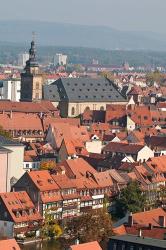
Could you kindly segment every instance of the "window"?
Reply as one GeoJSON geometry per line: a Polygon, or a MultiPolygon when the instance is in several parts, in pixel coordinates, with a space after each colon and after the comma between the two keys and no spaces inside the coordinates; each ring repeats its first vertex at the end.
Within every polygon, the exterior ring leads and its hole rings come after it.
{"type": "Polygon", "coordinates": [[[38,91],[39,87],[39,82],[36,82],[36,88],[38,91]]]}
{"type": "Polygon", "coordinates": [[[71,115],[75,115],[75,108],[73,107],[72,106],[71,115]]]}
{"type": "Polygon", "coordinates": [[[89,111],[91,109],[87,106],[85,109],[85,111],[89,111]]]}
{"type": "Polygon", "coordinates": [[[102,105],[100,108],[100,111],[104,111],[104,107],[102,105]]]}
{"type": "Polygon", "coordinates": [[[29,168],[29,164],[26,164],[26,168],[29,168]]]}
{"type": "Polygon", "coordinates": [[[147,120],[149,118],[146,116],[144,116],[144,120],[147,120]]]}

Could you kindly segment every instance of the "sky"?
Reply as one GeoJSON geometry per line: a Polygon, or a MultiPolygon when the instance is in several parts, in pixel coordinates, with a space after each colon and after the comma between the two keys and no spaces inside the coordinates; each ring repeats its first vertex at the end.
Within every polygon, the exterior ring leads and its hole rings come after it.
{"type": "Polygon", "coordinates": [[[35,20],[77,24],[110,26],[110,27],[121,30],[131,30],[135,31],[139,30],[144,31],[150,31],[162,33],[166,33],[166,29],[164,29],[166,21],[166,17],[165,13],[166,7],[166,0],[0,0],[1,7],[0,10],[0,20],[35,20]]]}

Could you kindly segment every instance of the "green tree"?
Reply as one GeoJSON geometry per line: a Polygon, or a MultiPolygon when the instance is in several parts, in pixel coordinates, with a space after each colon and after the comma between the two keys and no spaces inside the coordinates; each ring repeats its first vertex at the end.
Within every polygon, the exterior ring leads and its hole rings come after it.
{"type": "Polygon", "coordinates": [[[44,238],[52,238],[50,239],[54,238],[56,239],[59,238],[62,234],[62,230],[58,223],[57,222],[50,213],[50,210],[49,209],[45,211],[45,217],[43,225],[41,229],[41,236],[44,238]]]}
{"type": "Polygon", "coordinates": [[[72,221],[67,222],[67,231],[74,239],[79,238],[80,242],[84,242],[95,241],[101,242],[103,240],[107,241],[108,239],[112,234],[112,221],[110,215],[107,213],[106,209],[99,209],[95,210],[91,210],[87,213],[80,216],[71,220],[72,221]]]}
{"type": "Polygon", "coordinates": [[[125,217],[126,212],[130,212],[134,213],[142,211],[145,206],[146,202],[146,200],[145,196],[141,190],[138,183],[136,182],[130,182],[127,186],[127,187],[122,190],[118,198],[116,199],[115,204],[116,211],[115,214],[117,218],[122,218],[124,215],[125,217]]]}
{"type": "Polygon", "coordinates": [[[2,126],[0,124],[0,135],[6,137],[6,138],[11,139],[12,137],[10,133],[4,130],[2,126]]]}
{"type": "Polygon", "coordinates": [[[156,71],[148,73],[146,76],[146,80],[147,82],[150,86],[154,84],[154,82],[159,83],[157,84],[161,83],[161,82],[164,78],[163,74],[161,73],[157,70],[156,71]]]}
{"type": "Polygon", "coordinates": [[[40,170],[50,170],[56,167],[56,162],[51,160],[47,161],[42,161],[40,164],[40,170]]]}

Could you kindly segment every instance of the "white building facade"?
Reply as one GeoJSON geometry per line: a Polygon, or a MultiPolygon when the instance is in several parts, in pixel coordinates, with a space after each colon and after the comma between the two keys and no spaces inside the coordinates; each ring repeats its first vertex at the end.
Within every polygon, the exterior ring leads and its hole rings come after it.
{"type": "Polygon", "coordinates": [[[3,83],[2,94],[1,99],[7,99],[13,101],[17,101],[17,103],[20,99],[21,84],[21,80],[19,79],[6,79],[8,80],[4,80],[3,83]]]}
{"type": "Polygon", "coordinates": [[[66,65],[67,63],[67,55],[60,54],[56,54],[54,57],[54,61],[53,62],[54,66],[61,65],[66,65]]]}

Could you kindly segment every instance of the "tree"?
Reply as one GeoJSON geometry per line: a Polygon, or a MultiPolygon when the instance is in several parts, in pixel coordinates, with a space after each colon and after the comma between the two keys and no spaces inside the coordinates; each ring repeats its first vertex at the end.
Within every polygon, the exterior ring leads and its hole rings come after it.
{"type": "Polygon", "coordinates": [[[50,213],[50,210],[49,209],[45,211],[45,217],[43,225],[41,229],[41,236],[44,238],[56,238],[56,239],[60,237],[62,234],[62,230],[58,223],[57,222],[50,213]]]}
{"type": "Polygon", "coordinates": [[[160,73],[157,69],[156,71],[148,73],[146,76],[146,80],[149,85],[151,86],[155,83],[154,82],[158,83],[162,83],[161,82],[164,77],[162,73],[160,73]]]}
{"type": "Polygon", "coordinates": [[[131,212],[133,213],[142,211],[145,206],[146,200],[145,196],[141,190],[138,183],[136,182],[130,182],[127,186],[127,187],[122,190],[118,198],[116,199],[115,204],[116,211],[115,213],[116,217],[121,218],[126,215],[126,212],[131,212]]]}
{"type": "Polygon", "coordinates": [[[55,161],[48,160],[50,161],[44,161],[40,163],[40,170],[51,170],[56,167],[56,165],[55,161]]]}
{"type": "Polygon", "coordinates": [[[11,139],[12,138],[11,134],[3,129],[3,128],[0,124],[0,135],[6,137],[4,138],[11,139]]]}
{"type": "Polygon", "coordinates": [[[80,216],[71,220],[72,221],[67,222],[67,231],[74,239],[79,238],[80,242],[85,243],[83,242],[96,241],[100,242],[103,240],[107,240],[112,234],[112,221],[110,216],[107,212],[106,209],[99,209],[95,210],[92,210],[87,213],[80,216]]]}

